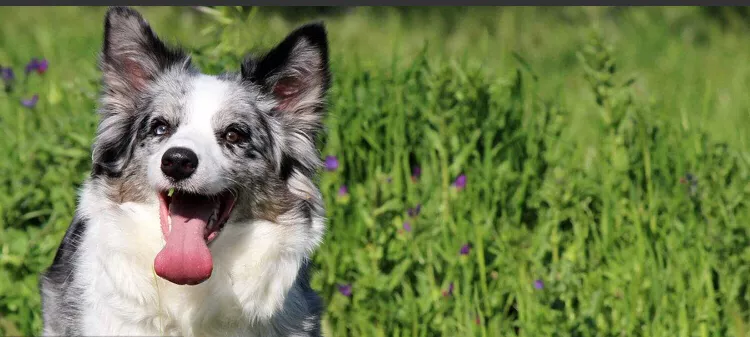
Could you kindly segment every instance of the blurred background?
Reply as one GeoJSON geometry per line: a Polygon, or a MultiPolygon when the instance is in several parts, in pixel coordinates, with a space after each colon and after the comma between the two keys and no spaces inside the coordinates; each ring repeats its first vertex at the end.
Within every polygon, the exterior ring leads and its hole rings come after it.
{"type": "MultiPolygon", "coordinates": [[[[329,7],[145,7],[139,9],[162,39],[185,46],[205,72],[237,71],[242,56],[272,47],[298,24],[323,19],[328,29],[334,82],[329,96],[330,110],[319,149],[332,165],[319,176],[329,214],[329,232],[316,254],[313,286],[327,302],[324,330],[328,336],[747,336],[750,302],[747,287],[750,274],[750,229],[747,126],[750,121],[750,44],[748,8],[642,7],[451,8],[329,7]]],[[[41,331],[38,273],[49,265],[75,209],[77,189],[89,172],[99,75],[95,62],[102,43],[104,7],[4,7],[0,12],[0,72],[5,90],[0,93],[0,291],[0,335],[38,335],[41,331]]]]}

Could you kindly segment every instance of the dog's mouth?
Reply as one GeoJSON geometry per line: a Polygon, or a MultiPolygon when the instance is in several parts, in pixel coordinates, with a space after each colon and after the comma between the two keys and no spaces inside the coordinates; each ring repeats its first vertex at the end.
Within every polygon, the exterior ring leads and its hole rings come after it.
{"type": "Polygon", "coordinates": [[[162,230],[166,243],[164,247],[157,255],[154,262],[154,268],[157,275],[173,283],[183,285],[187,284],[192,285],[201,283],[211,276],[213,265],[211,253],[207,245],[217,238],[230,216],[236,200],[233,194],[228,191],[215,195],[200,195],[177,190],[171,192],[165,191],[158,192],[160,221],[162,230]]]}

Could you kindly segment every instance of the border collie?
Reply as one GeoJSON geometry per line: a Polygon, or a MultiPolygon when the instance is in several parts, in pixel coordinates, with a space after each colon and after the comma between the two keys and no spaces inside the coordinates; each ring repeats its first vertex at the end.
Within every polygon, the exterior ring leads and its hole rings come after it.
{"type": "Polygon", "coordinates": [[[322,162],[315,141],[322,124],[330,79],[326,30],[320,22],[299,27],[262,57],[246,57],[237,73],[206,75],[192,65],[189,55],[162,42],[138,12],[129,8],[113,7],[106,12],[103,46],[99,61],[103,87],[99,104],[100,121],[92,148],[92,172],[81,188],[77,209],[51,266],[40,277],[44,324],[43,335],[128,336],[158,335],[201,336],[319,336],[322,302],[308,284],[309,257],[321,242],[325,229],[324,206],[314,178],[322,162]]]}

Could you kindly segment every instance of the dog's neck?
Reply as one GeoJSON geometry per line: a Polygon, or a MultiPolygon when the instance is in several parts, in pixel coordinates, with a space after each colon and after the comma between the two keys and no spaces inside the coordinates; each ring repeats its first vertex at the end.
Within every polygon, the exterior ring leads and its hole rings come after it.
{"type": "Polygon", "coordinates": [[[214,275],[199,286],[178,286],[161,279],[153,280],[152,259],[163,243],[160,235],[155,197],[142,200],[121,202],[117,199],[108,199],[104,193],[119,185],[107,185],[102,181],[93,180],[86,183],[80,207],[91,221],[90,232],[86,237],[85,270],[82,274],[108,277],[108,281],[82,285],[99,294],[89,297],[103,300],[98,305],[115,308],[133,299],[147,306],[137,314],[146,318],[154,314],[160,317],[166,313],[166,322],[178,333],[193,332],[198,335],[219,329],[234,329],[222,322],[228,317],[237,317],[237,324],[259,328],[279,329],[278,324],[292,324],[292,322],[277,322],[280,316],[287,320],[292,317],[299,322],[305,321],[309,308],[297,307],[306,302],[302,284],[309,282],[300,278],[300,272],[304,270],[312,253],[322,240],[324,229],[322,199],[310,180],[291,177],[288,188],[300,204],[291,205],[289,210],[277,216],[275,222],[265,220],[233,221],[213,243],[211,248],[215,264],[214,275]],[[112,284],[106,288],[98,290],[98,284],[112,284]],[[160,307],[159,312],[150,310],[151,306],[160,307]]]}

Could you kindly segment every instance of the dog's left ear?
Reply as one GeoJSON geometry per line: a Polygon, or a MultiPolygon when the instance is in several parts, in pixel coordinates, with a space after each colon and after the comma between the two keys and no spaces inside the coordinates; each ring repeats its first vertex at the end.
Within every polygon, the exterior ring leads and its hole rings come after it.
{"type": "Polygon", "coordinates": [[[320,164],[319,156],[315,143],[318,132],[322,129],[326,95],[330,85],[331,78],[329,67],[327,35],[323,23],[313,23],[299,27],[291,33],[279,44],[264,56],[257,60],[249,57],[243,62],[241,69],[243,80],[259,86],[263,92],[273,100],[272,114],[282,125],[286,132],[284,145],[273,154],[280,160],[277,168],[283,176],[289,174],[288,168],[294,166],[309,172],[315,171],[320,164]]]}
{"type": "MultiPolygon", "coordinates": [[[[328,46],[326,30],[322,23],[313,23],[299,27],[291,33],[279,44],[259,60],[248,58],[243,62],[241,69],[244,80],[260,85],[266,93],[271,95],[275,102],[274,110],[280,114],[303,121],[308,125],[297,125],[304,129],[318,127],[321,122],[325,96],[330,85],[330,76],[328,58],[328,46]]],[[[316,132],[312,129],[306,131],[316,132]]]]}

